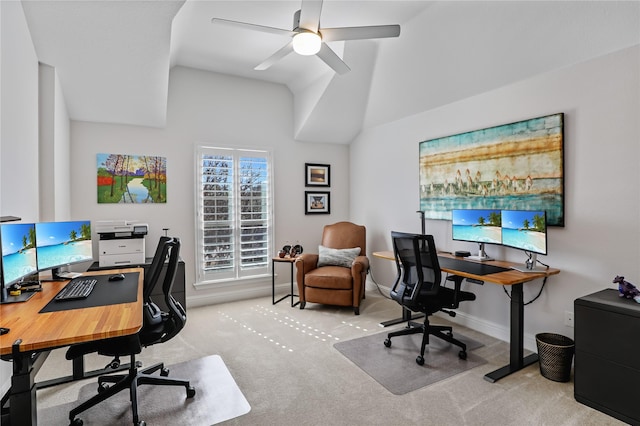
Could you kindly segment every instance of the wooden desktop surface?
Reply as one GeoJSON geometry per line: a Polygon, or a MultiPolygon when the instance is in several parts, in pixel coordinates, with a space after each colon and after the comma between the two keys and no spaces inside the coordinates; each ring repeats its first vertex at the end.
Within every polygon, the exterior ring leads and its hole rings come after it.
{"type": "MultiPolygon", "coordinates": [[[[550,268],[542,272],[523,272],[512,269],[497,273],[482,275],[478,275],[452,269],[441,267],[442,271],[460,276],[484,281],[502,285],[512,285],[519,284],[547,276],[559,274],[560,269],[550,268]]],[[[458,259],[470,262],[474,262],[506,268],[511,268],[515,266],[521,267],[524,264],[498,260],[480,262],[458,257],[456,257],[449,253],[442,252],[437,255],[443,257],[448,257],[454,259],[458,259]]],[[[393,251],[379,251],[373,253],[373,256],[378,258],[395,261],[395,259],[393,251]]]]}
{"type": "MultiPolygon", "coordinates": [[[[12,354],[12,343],[21,338],[20,351],[24,352],[45,350],[78,343],[132,334],[136,333],[142,326],[143,268],[117,269],[117,273],[139,272],[137,300],[131,303],[102,306],[45,313],[38,313],[69,281],[42,282],[42,292],[37,292],[31,299],[25,302],[0,305],[0,325],[10,329],[10,333],[0,336],[0,355],[12,354]]],[[[114,270],[104,270],[82,274],[86,275],[106,275],[113,274],[114,270]]]]}

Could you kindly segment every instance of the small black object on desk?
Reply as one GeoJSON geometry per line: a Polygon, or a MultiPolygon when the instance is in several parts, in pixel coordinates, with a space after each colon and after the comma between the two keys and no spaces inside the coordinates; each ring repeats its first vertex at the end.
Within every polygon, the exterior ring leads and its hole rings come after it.
{"type": "Polygon", "coordinates": [[[120,281],[125,279],[125,275],[121,273],[120,274],[116,274],[112,275],[107,279],[110,281],[120,281]]]}

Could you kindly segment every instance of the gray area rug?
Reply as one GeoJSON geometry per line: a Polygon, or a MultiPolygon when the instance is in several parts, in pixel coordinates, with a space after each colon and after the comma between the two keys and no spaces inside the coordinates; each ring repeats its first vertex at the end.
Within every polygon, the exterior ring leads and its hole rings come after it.
{"type": "MultiPolygon", "coordinates": [[[[143,385],[138,388],[139,419],[145,421],[147,425],[211,425],[240,416],[249,412],[251,408],[223,361],[217,354],[203,358],[168,366],[171,377],[189,379],[197,394],[191,399],[186,399],[186,390],[182,387],[143,385]]],[[[82,413],[78,417],[83,420],[84,426],[105,425],[132,425],[132,417],[129,400],[129,393],[125,390],[82,413]]],[[[97,377],[95,381],[81,387],[79,391],[78,401],[55,406],[38,411],[39,423],[50,425],[69,425],[68,414],[71,409],[95,394],[97,390],[97,377]]]]}
{"type": "Polygon", "coordinates": [[[425,363],[421,367],[415,361],[420,352],[421,334],[393,337],[392,344],[389,348],[383,346],[389,332],[397,329],[334,344],[335,348],[389,391],[394,394],[401,395],[434,383],[476,367],[485,364],[486,360],[470,352],[484,345],[455,331],[453,336],[467,344],[467,360],[462,360],[457,356],[461,348],[430,335],[429,345],[425,349],[425,363]]]}

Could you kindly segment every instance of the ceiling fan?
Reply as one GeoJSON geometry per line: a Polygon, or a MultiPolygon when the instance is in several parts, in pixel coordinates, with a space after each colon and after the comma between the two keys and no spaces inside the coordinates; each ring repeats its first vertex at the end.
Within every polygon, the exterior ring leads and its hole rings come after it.
{"type": "Polygon", "coordinates": [[[321,59],[338,74],[346,73],[351,70],[342,60],[325,42],[338,41],[398,37],[400,33],[400,25],[387,25],[331,28],[320,28],[320,17],[323,0],[302,0],[301,10],[294,12],[293,29],[289,30],[217,18],[213,18],[211,22],[215,24],[222,24],[261,32],[287,36],[293,39],[290,42],[254,68],[256,70],[265,70],[294,51],[302,55],[316,55],[321,59]]]}

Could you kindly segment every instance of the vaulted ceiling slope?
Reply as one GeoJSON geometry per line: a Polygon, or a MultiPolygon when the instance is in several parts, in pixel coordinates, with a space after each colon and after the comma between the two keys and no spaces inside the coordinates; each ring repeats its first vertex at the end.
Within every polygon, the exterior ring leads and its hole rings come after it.
{"type": "Polygon", "coordinates": [[[56,1],[22,0],[22,4],[39,60],[56,68],[72,120],[163,127],[165,122],[170,67],[177,65],[284,84],[294,93],[294,137],[299,141],[349,143],[364,126],[374,126],[459,100],[558,68],[564,67],[640,43],[640,1],[561,1],[499,2],[471,1],[325,0],[321,17],[323,27],[401,24],[400,38],[330,43],[333,49],[350,65],[352,72],[339,76],[318,58],[289,55],[264,72],[252,69],[288,42],[281,37],[210,24],[213,17],[289,29],[302,0],[262,1],[175,0],[147,1],[94,0],[56,1]]]}
{"type": "Polygon", "coordinates": [[[128,124],[159,127],[165,125],[170,64],[171,22],[185,1],[158,1],[22,1],[23,8],[39,61],[55,68],[62,87],[71,119],[76,120],[128,124]]]}

